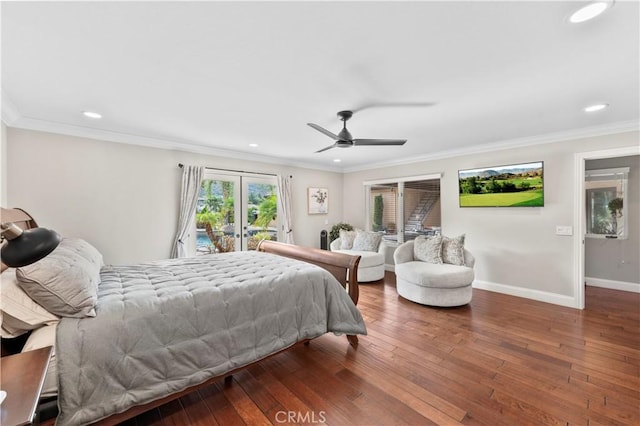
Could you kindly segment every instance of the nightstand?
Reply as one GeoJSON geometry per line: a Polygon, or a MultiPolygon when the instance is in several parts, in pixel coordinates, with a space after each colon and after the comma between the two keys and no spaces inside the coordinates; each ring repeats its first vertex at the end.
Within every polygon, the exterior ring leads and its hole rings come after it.
{"type": "Polygon", "coordinates": [[[8,393],[6,398],[0,405],[0,425],[5,426],[17,426],[34,424],[37,407],[52,351],[52,346],[0,358],[0,389],[8,393]]]}

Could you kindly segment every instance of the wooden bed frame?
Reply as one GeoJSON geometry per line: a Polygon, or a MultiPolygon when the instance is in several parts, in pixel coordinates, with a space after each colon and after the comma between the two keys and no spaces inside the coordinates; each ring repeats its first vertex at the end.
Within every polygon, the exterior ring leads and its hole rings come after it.
{"type": "MultiPolygon", "coordinates": [[[[329,271],[341,284],[355,304],[357,304],[359,293],[358,289],[357,272],[360,256],[353,256],[334,252],[264,240],[258,246],[257,250],[300,260],[317,265],[329,271]]],[[[200,388],[207,386],[224,378],[229,379],[234,373],[261,361],[261,359],[245,366],[211,378],[205,382],[143,405],[134,406],[121,413],[115,414],[96,423],[98,424],[114,425],[188,394],[200,388]]],[[[24,229],[37,227],[35,220],[27,213],[20,209],[8,209],[2,208],[0,220],[4,222],[14,222],[24,229]]],[[[347,338],[351,346],[356,347],[358,343],[357,336],[348,334],[347,338]]],[[[288,349],[286,348],[268,356],[273,356],[288,349]]],[[[298,342],[308,344],[309,339],[298,342]]]]}

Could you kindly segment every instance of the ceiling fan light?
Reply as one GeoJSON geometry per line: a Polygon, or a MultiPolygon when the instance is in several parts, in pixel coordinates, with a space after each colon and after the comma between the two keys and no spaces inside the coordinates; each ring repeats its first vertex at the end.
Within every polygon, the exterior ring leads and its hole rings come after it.
{"type": "Polygon", "coordinates": [[[604,1],[596,1],[598,2],[593,2],[579,9],[572,14],[569,18],[569,22],[574,23],[581,23],[593,19],[601,14],[612,5],[612,2],[604,1]]]}
{"type": "Polygon", "coordinates": [[[585,107],[583,110],[588,113],[596,112],[601,111],[607,108],[608,108],[609,104],[603,103],[599,103],[601,104],[596,104],[585,107]]]}
{"type": "Polygon", "coordinates": [[[102,118],[102,115],[96,112],[92,111],[83,111],[82,114],[86,117],[94,119],[98,119],[102,118]]]}

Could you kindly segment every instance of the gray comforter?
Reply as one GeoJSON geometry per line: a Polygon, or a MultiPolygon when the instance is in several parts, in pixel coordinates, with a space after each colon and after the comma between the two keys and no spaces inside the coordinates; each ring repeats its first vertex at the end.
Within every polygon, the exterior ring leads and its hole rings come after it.
{"type": "Polygon", "coordinates": [[[366,335],[365,325],[359,312],[337,280],[326,271],[313,265],[271,254],[256,252],[240,252],[148,263],[132,266],[103,267],[98,291],[97,316],[93,318],[65,318],[58,324],[56,350],[58,360],[60,425],[86,424],[125,410],[132,406],[152,401],[265,357],[303,339],[316,337],[328,332],[366,335]]]}

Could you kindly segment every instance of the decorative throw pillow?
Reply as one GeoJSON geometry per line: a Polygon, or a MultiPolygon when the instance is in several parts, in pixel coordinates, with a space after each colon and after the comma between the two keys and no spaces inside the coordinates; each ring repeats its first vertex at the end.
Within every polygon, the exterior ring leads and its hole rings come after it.
{"type": "Polygon", "coordinates": [[[65,317],[80,317],[95,316],[94,308],[97,302],[97,288],[100,281],[100,270],[102,266],[102,256],[95,248],[85,241],[78,239],[65,238],[53,252],[39,261],[16,270],[19,285],[30,297],[52,314],[65,317]]]}
{"type": "Polygon", "coordinates": [[[380,243],[382,238],[382,235],[378,233],[360,230],[356,230],[355,238],[353,244],[353,250],[362,251],[370,251],[377,252],[380,243]]]}
{"type": "Polygon", "coordinates": [[[341,246],[340,244],[340,249],[345,250],[351,250],[353,246],[356,233],[355,231],[348,231],[343,229],[339,229],[339,235],[341,246]]]}
{"type": "Polygon", "coordinates": [[[443,263],[442,256],[442,236],[438,235],[436,236],[418,236],[414,241],[414,258],[417,260],[423,261],[428,263],[441,264],[443,263]]]}
{"type": "Polygon", "coordinates": [[[442,254],[443,262],[446,263],[456,265],[465,265],[464,254],[464,249],[465,233],[457,237],[451,238],[443,236],[442,243],[442,254]]]}

